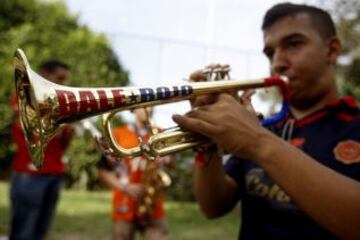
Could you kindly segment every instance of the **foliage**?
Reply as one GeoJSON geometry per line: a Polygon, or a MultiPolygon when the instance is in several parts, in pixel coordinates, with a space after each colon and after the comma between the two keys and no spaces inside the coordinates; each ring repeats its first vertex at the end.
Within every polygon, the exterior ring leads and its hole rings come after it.
{"type": "MultiPolygon", "coordinates": [[[[105,35],[92,32],[87,26],[79,24],[77,16],[71,15],[63,2],[55,1],[25,0],[0,0],[0,73],[2,84],[0,90],[0,149],[0,173],[4,165],[8,166],[14,149],[10,145],[10,128],[12,121],[12,114],[10,106],[10,100],[14,90],[14,81],[12,61],[14,52],[18,48],[22,48],[27,56],[30,64],[35,71],[41,62],[50,58],[58,58],[70,65],[71,71],[71,76],[66,85],[88,87],[99,87],[127,85],[129,81],[127,72],[123,68],[105,35]]],[[[77,139],[73,142],[79,149],[72,148],[67,152],[70,159],[76,159],[71,166],[78,169],[84,167],[98,155],[90,150],[78,151],[84,147],[88,147],[89,138],[85,139],[77,139]]]]}
{"type": "Polygon", "coordinates": [[[99,188],[99,181],[97,176],[96,163],[100,158],[101,154],[97,147],[93,138],[90,134],[86,133],[80,137],[75,137],[72,141],[66,154],[67,164],[67,168],[65,180],[65,187],[69,188],[84,189],[94,190],[99,188]]]}
{"type": "Polygon", "coordinates": [[[175,162],[173,168],[168,170],[167,171],[169,175],[172,180],[172,184],[169,188],[165,189],[165,192],[167,199],[175,200],[180,201],[195,201],[195,197],[192,190],[193,172],[194,155],[192,150],[188,150],[186,151],[180,152],[174,155],[175,162]]]}
{"type": "Polygon", "coordinates": [[[344,54],[342,58],[343,61],[340,61],[339,71],[341,80],[340,84],[341,90],[344,94],[349,95],[347,94],[354,95],[360,102],[360,73],[359,69],[360,65],[360,2],[357,0],[337,0],[330,5],[329,9],[333,16],[336,22],[337,28],[338,33],[342,41],[343,45],[344,54]]]}

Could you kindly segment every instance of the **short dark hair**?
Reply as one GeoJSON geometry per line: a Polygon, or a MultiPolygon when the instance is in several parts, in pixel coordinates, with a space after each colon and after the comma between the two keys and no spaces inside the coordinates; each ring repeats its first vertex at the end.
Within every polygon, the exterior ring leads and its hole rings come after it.
{"type": "Polygon", "coordinates": [[[277,4],[271,8],[267,11],[263,19],[262,28],[263,31],[269,29],[273,24],[282,19],[289,16],[292,16],[303,13],[307,14],[310,18],[316,29],[320,35],[324,40],[328,39],[331,37],[336,36],[336,31],[334,23],[329,13],[321,9],[316,7],[303,4],[295,4],[287,2],[283,3],[277,4]]]}
{"type": "Polygon", "coordinates": [[[52,72],[56,70],[58,68],[63,68],[68,70],[69,68],[69,66],[63,62],[57,59],[50,59],[44,62],[40,65],[40,70],[43,71],[52,72]]]}

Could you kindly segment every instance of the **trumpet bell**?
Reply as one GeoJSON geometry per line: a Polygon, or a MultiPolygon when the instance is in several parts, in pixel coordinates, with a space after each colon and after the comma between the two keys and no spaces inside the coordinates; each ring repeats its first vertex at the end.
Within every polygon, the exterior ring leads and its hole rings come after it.
{"type": "MultiPolygon", "coordinates": [[[[51,123],[48,118],[44,117],[48,114],[43,108],[38,97],[40,93],[36,94],[35,90],[42,92],[38,87],[40,81],[45,86],[51,83],[46,83],[46,80],[33,71],[30,67],[27,59],[23,51],[20,49],[16,51],[14,59],[15,73],[15,85],[18,102],[18,112],[26,143],[31,156],[36,166],[41,165],[41,160],[43,157],[43,149],[49,139],[57,129],[52,127],[51,123]]],[[[51,102],[47,103],[51,105],[51,102]]]]}

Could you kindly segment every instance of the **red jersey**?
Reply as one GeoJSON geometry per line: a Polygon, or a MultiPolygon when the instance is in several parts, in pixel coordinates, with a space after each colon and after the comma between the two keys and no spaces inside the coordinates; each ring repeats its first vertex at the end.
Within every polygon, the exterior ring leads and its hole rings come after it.
{"type": "MultiPolygon", "coordinates": [[[[24,136],[20,124],[18,120],[12,125],[12,140],[16,143],[17,147],[17,151],[15,154],[12,164],[14,170],[20,172],[24,172],[38,174],[46,174],[50,173],[55,174],[63,174],[65,169],[62,161],[62,157],[64,152],[66,143],[63,142],[61,135],[63,134],[68,135],[69,129],[65,128],[61,130],[61,133],[56,135],[52,140],[50,140],[44,152],[44,159],[43,168],[37,170],[32,163],[31,157],[28,151],[24,136]]],[[[16,119],[18,118],[18,107],[15,95],[14,94],[12,101],[12,106],[14,114],[16,119]]]]}
{"type": "Polygon", "coordinates": [[[43,166],[40,170],[35,169],[32,163],[31,157],[28,151],[24,136],[21,129],[19,122],[18,122],[13,125],[12,130],[12,136],[13,140],[17,145],[17,151],[14,157],[12,165],[14,170],[20,172],[25,172],[39,174],[45,174],[49,173],[58,174],[63,174],[65,169],[62,161],[62,157],[65,150],[60,135],[56,135],[52,140],[50,140],[44,151],[44,161],[43,166]]]}

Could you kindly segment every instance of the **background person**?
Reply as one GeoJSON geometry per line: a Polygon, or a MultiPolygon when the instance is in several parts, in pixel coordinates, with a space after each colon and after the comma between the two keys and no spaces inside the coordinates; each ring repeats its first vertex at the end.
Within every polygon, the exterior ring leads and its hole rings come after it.
{"type": "MultiPolygon", "coordinates": [[[[113,189],[113,199],[112,203],[113,207],[112,215],[113,223],[113,238],[117,240],[127,240],[134,239],[135,233],[139,232],[148,240],[157,240],[168,239],[169,235],[167,224],[165,220],[164,209],[164,198],[161,190],[162,184],[160,180],[156,175],[159,169],[164,162],[170,162],[170,158],[166,157],[156,160],[154,164],[144,157],[127,158],[121,159],[107,152],[98,163],[98,170],[100,179],[113,189]],[[151,198],[151,205],[144,205],[145,198],[151,196],[147,194],[148,187],[156,187],[156,193],[151,198]]],[[[135,125],[130,125],[120,126],[114,130],[114,136],[120,146],[127,148],[131,148],[139,145],[138,137],[146,142],[148,137],[152,135],[150,127],[148,124],[148,117],[145,109],[134,109],[135,121],[135,125]]]]}
{"type": "MultiPolygon", "coordinates": [[[[263,23],[264,52],[270,62],[271,76],[284,75],[288,77],[290,90],[290,112],[283,121],[268,129],[261,127],[258,120],[253,113],[247,110],[247,99],[241,104],[227,94],[195,98],[193,105],[198,107],[184,116],[178,115],[173,116],[174,121],[184,128],[206,135],[218,145],[233,155],[224,168],[214,149],[198,155],[208,163],[201,167],[196,167],[194,185],[198,203],[206,216],[210,218],[221,216],[229,212],[240,199],[242,203],[242,222],[240,239],[360,239],[360,112],[353,98],[349,97],[340,98],[337,90],[335,68],[336,61],[341,51],[341,44],[336,34],[334,24],[327,12],[315,7],[288,3],[276,5],[266,12],[263,23]]],[[[206,78],[199,71],[190,76],[195,80],[202,80],[206,78]]]]}
{"type": "MultiPolygon", "coordinates": [[[[12,173],[10,193],[11,207],[11,216],[10,239],[44,239],[52,220],[61,188],[62,179],[65,169],[62,159],[65,150],[68,145],[72,135],[72,130],[70,127],[62,128],[59,132],[48,144],[44,152],[44,164],[42,169],[37,170],[32,163],[22,131],[19,120],[16,96],[14,96],[12,105],[15,117],[15,122],[12,128],[12,137],[17,146],[17,150],[14,157],[12,165],[12,173]]],[[[57,60],[50,60],[43,63],[40,68],[40,74],[46,79],[59,84],[67,79],[69,66],[57,60]]]]}

